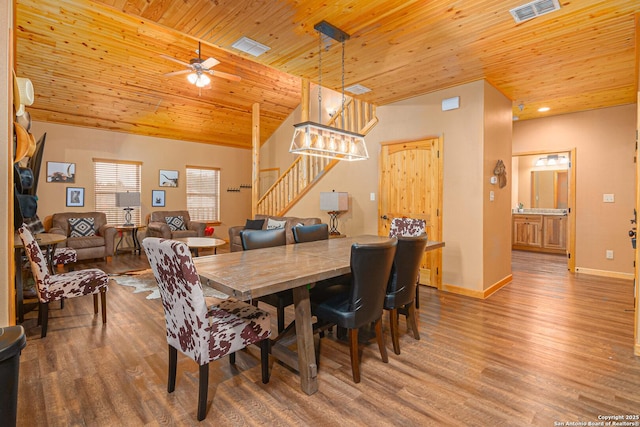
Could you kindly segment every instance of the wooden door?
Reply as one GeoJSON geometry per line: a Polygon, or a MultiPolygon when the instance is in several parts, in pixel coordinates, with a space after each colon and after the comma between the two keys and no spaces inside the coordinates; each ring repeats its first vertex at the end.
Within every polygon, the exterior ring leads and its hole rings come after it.
{"type": "MultiPolygon", "coordinates": [[[[436,137],[418,141],[395,143],[383,143],[380,158],[378,221],[378,234],[382,236],[388,235],[392,218],[399,217],[421,218],[427,220],[427,233],[429,240],[442,241],[442,203],[443,139],[436,137]]],[[[426,253],[421,268],[421,283],[440,288],[442,269],[442,248],[426,253]]]]}

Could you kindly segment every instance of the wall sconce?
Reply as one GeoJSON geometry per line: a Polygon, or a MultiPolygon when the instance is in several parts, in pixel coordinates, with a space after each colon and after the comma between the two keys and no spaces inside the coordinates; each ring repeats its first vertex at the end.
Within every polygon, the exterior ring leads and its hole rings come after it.
{"type": "Polygon", "coordinates": [[[541,157],[536,161],[535,166],[539,167],[540,166],[551,166],[567,164],[569,163],[568,157],[564,155],[552,154],[545,157],[541,157]]]}

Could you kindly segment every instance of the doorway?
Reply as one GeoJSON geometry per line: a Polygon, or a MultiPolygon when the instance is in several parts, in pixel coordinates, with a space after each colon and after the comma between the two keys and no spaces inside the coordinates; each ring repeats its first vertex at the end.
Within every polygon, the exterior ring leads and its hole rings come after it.
{"type": "Polygon", "coordinates": [[[567,209],[567,267],[570,272],[575,272],[575,225],[576,177],[575,173],[577,161],[575,148],[563,150],[525,152],[512,154],[512,206],[517,207],[521,206],[526,209],[567,209]]]}
{"type": "MultiPolygon", "coordinates": [[[[391,221],[394,216],[425,219],[428,239],[432,241],[442,241],[443,167],[443,138],[434,137],[428,139],[396,143],[381,143],[379,178],[378,225],[378,235],[388,236],[391,221]]],[[[441,289],[442,278],[442,248],[425,253],[421,266],[420,283],[441,289]]]]}

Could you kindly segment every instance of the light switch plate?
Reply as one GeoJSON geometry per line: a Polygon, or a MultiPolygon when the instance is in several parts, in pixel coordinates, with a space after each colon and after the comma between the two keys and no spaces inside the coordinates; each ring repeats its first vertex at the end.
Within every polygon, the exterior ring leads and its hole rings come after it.
{"type": "Polygon", "coordinates": [[[615,201],[615,199],[614,194],[603,194],[603,202],[606,203],[614,203],[615,201]]]}

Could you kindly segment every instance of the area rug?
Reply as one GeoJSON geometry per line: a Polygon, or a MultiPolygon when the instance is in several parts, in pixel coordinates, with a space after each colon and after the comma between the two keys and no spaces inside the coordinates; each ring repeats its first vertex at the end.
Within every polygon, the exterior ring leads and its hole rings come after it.
{"type": "MultiPolygon", "coordinates": [[[[146,299],[156,299],[160,298],[159,289],[152,270],[147,268],[146,270],[136,271],[110,276],[117,284],[134,288],[133,293],[148,292],[146,299]]],[[[203,292],[206,297],[214,297],[224,299],[228,297],[227,295],[216,290],[208,286],[203,286],[203,292]]]]}

